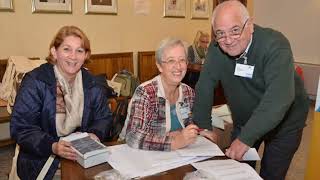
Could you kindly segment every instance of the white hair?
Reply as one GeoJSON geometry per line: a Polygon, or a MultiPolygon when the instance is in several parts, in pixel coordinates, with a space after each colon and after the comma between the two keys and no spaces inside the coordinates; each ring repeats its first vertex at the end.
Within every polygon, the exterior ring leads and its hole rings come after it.
{"type": "Polygon", "coordinates": [[[176,38],[166,38],[160,42],[160,44],[155,53],[155,58],[157,63],[160,64],[162,63],[162,60],[164,53],[165,50],[176,46],[180,46],[183,47],[187,58],[188,54],[188,46],[186,42],[180,39],[176,38]]]}
{"type": "Polygon", "coordinates": [[[250,17],[247,8],[238,0],[228,0],[221,3],[217,6],[215,8],[212,15],[212,20],[211,22],[213,30],[215,30],[214,24],[216,19],[217,14],[222,10],[226,8],[232,8],[237,12],[238,12],[242,19],[243,24],[249,17],[250,17]]]}

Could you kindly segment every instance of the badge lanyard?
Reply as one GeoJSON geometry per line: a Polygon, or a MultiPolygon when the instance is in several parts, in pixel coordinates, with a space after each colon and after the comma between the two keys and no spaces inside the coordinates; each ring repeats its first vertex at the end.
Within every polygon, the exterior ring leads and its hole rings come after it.
{"type": "Polygon", "coordinates": [[[245,51],[244,53],[240,55],[240,57],[235,60],[237,61],[242,58],[244,59],[244,64],[241,64],[236,62],[236,66],[235,68],[234,75],[238,76],[252,79],[253,74],[254,70],[254,66],[248,65],[247,66],[247,61],[248,59],[246,55],[247,54],[245,51]]]}

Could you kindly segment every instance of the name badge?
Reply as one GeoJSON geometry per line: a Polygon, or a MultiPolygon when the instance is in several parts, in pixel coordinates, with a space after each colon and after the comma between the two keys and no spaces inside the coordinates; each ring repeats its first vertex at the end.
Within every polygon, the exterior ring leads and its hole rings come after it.
{"type": "Polygon", "coordinates": [[[181,106],[180,110],[181,116],[182,119],[186,119],[189,118],[190,110],[190,108],[186,106],[181,106]]]}
{"type": "Polygon", "coordinates": [[[237,63],[235,69],[234,75],[242,77],[249,78],[251,79],[253,75],[254,70],[254,66],[243,64],[241,64],[237,63]]]}

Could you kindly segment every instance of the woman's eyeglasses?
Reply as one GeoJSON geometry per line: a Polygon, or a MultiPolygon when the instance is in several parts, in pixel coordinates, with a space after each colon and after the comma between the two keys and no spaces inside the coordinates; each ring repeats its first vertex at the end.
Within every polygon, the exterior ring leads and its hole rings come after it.
{"type": "Polygon", "coordinates": [[[177,60],[171,59],[166,60],[168,61],[162,61],[162,63],[164,63],[170,66],[173,66],[177,64],[182,65],[186,65],[188,63],[187,59],[181,59],[177,60]]]}

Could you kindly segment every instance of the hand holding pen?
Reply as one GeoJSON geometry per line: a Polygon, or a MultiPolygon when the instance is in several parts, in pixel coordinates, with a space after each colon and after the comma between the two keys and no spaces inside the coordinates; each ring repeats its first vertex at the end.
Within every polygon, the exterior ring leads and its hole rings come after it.
{"type": "Polygon", "coordinates": [[[171,132],[170,135],[171,135],[173,139],[171,145],[171,149],[174,150],[185,147],[186,146],[190,144],[194,143],[198,135],[198,131],[199,127],[194,124],[189,124],[188,126],[184,128],[180,131],[171,132]]]}
{"type": "MultiPolygon", "coordinates": [[[[219,142],[218,141],[218,134],[213,130],[209,130],[201,128],[200,129],[197,125],[198,128],[196,129],[199,135],[200,135],[207,138],[208,139],[215,143],[219,142]]],[[[191,124],[195,125],[195,122],[193,120],[189,120],[185,122],[185,126],[187,127],[191,124]]]]}
{"type": "Polygon", "coordinates": [[[185,127],[188,127],[190,125],[196,125],[194,126],[192,127],[195,128],[195,129],[198,133],[199,135],[200,133],[201,132],[205,130],[206,129],[200,128],[195,124],[195,122],[194,121],[189,119],[190,120],[188,120],[184,123],[185,127]]]}

